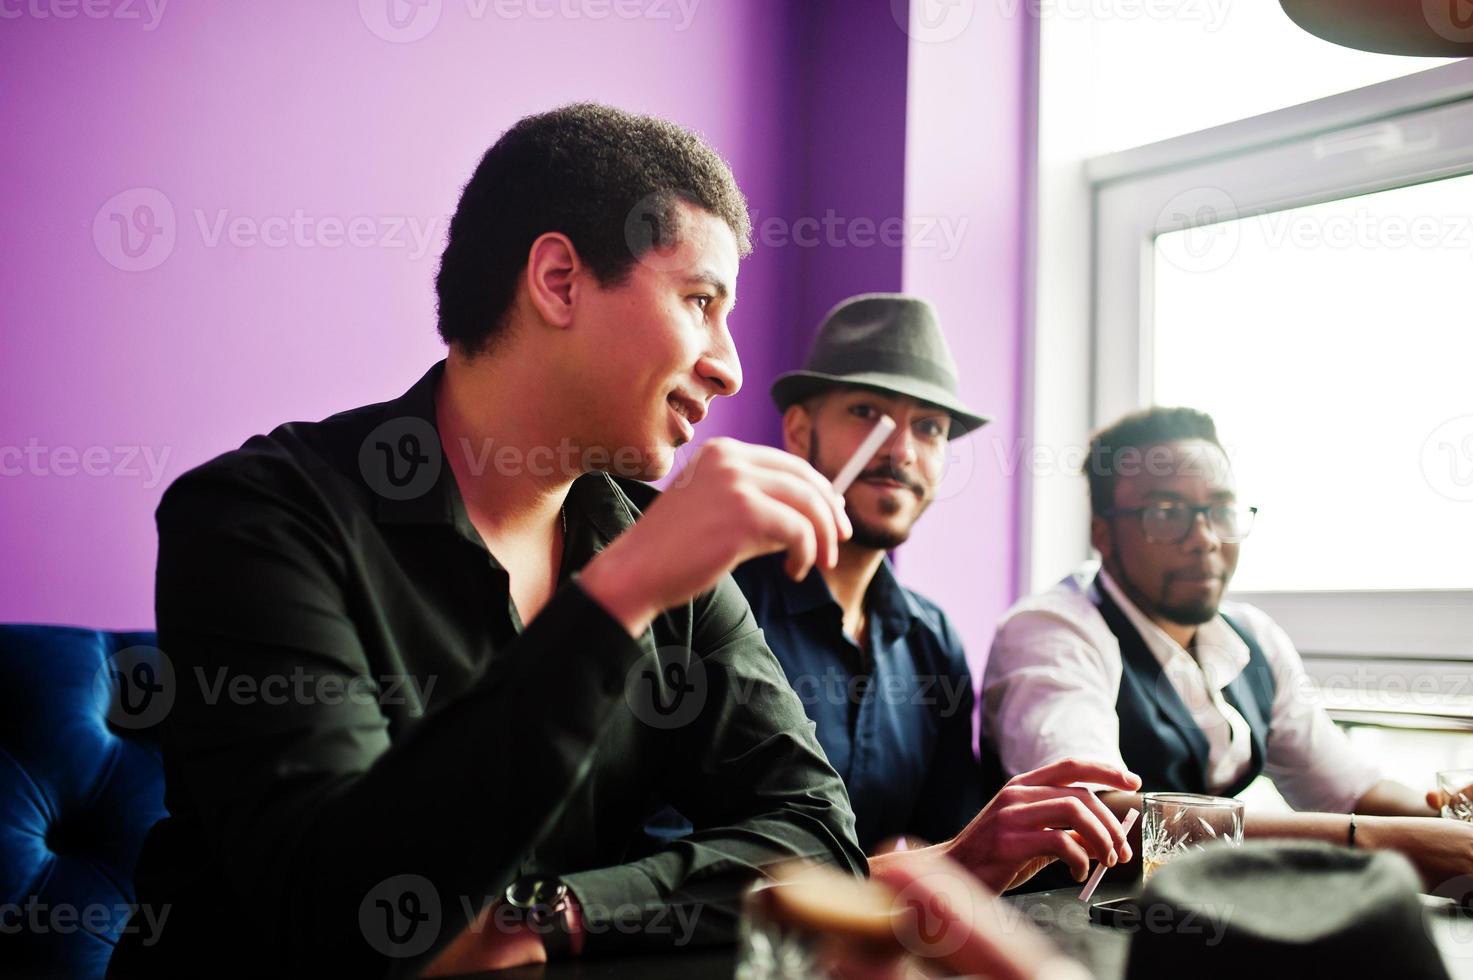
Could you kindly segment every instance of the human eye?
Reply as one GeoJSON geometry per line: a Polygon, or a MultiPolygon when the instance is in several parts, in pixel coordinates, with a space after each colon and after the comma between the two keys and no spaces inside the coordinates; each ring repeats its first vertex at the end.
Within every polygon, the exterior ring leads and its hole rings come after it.
{"type": "Polygon", "coordinates": [[[707,294],[697,294],[690,297],[690,300],[695,303],[700,311],[704,313],[715,298],[707,294]]]}
{"type": "Polygon", "coordinates": [[[875,417],[877,413],[875,406],[866,402],[857,402],[849,406],[849,412],[856,417],[863,419],[867,419],[875,417]]]}
{"type": "Polygon", "coordinates": [[[948,426],[943,420],[935,418],[921,419],[916,425],[919,433],[925,438],[935,440],[945,438],[948,432],[948,426]]]}

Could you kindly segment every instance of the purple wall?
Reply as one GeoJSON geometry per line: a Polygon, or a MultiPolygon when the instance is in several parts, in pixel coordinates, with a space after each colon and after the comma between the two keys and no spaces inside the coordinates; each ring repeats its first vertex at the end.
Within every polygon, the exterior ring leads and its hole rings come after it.
{"type": "MultiPolygon", "coordinates": [[[[703,131],[731,161],[755,212],[758,250],[741,272],[741,307],[733,322],[748,382],[741,397],[718,403],[703,433],[774,442],[779,424],[765,392],[772,377],[799,361],[820,315],[850,292],[900,288],[903,262],[909,286],[940,301],[974,401],[1013,422],[1015,238],[1016,30],[928,51],[900,30],[891,0],[620,0],[393,0],[409,20],[397,28],[384,17],[390,0],[323,3],[183,3],[92,6],[108,16],[36,17],[66,5],[28,6],[0,25],[0,80],[9,96],[1,113],[0,175],[8,192],[0,220],[8,250],[0,269],[0,354],[9,376],[0,397],[1,621],[52,621],[111,627],[151,625],[155,506],[164,487],[186,469],[288,419],[314,418],[402,392],[442,350],[434,334],[432,279],[447,217],[471,168],[500,131],[524,114],[585,97],[664,115],[703,131]],[[940,263],[884,234],[956,193],[974,222],[962,253],[940,263]],[[978,86],[960,103],[973,119],[961,143],[951,131],[956,102],[934,102],[955,81],[978,86]],[[925,139],[939,139],[944,155],[921,151],[925,139]],[[131,223],[129,255],[118,222],[131,223]]],[[[978,508],[945,503],[985,565],[981,605],[968,585],[979,556],[942,552],[926,528],[904,555],[906,576],[954,610],[974,651],[986,646],[980,631],[1009,589],[1011,500],[1005,486],[976,485],[978,508]]]]}
{"type": "Polygon", "coordinates": [[[899,557],[901,578],[939,603],[955,622],[979,677],[997,618],[1016,597],[1020,467],[1010,464],[1021,434],[1024,242],[1030,187],[1025,153],[1031,108],[1026,80],[1036,24],[1024,13],[1028,7],[962,2],[949,5],[927,3],[923,9],[936,17],[917,25],[911,47],[906,209],[914,235],[905,255],[905,288],[934,301],[958,362],[965,401],[995,421],[953,445],[943,495],[920,523],[899,557]]]}

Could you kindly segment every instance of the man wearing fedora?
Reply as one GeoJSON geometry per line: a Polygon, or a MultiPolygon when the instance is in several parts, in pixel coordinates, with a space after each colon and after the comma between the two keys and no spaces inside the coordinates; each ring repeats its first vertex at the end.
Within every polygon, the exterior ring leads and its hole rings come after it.
{"type": "Polygon", "coordinates": [[[782,416],[784,447],[831,481],[885,415],[897,426],[861,470],[843,498],[854,535],[840,544],[838,561],[795,580],[785,573],[781,554],[751,559],[733,572],[850,796],[861,846],[871,854],[881,842],[903,835],[936,842],[997,890],[1019,883],[1056,857],[1081,879],[1092,857],[1112,864],[1129,855],[1119,823],[1089,791],[1061,788],[1081,780],[1127,789],[1138,785],[1124,767],[1079,764],[1070,759],[1020,777],[986,808],[972,725],[975,694],[962,644],[940,607],[900,584],[885,553],[900,546],[937,494],[950,440],[962,437],[988,422],[959,398],[957,368],[931,304],[899,294],[865,294],[842,301],[823,320],[803,369],[779,376],[770,392],[782,416]]]}

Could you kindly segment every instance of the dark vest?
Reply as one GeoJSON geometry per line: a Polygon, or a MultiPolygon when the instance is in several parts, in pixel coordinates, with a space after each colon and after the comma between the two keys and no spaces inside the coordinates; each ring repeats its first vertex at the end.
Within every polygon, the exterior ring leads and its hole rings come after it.
{"type": "MultiPolygon", "coordinates": [[[[1123,667],[1116,705],[1121,755],[1127,766],[1143,780],[1142,792],[1163,791],[1209,793],[1206,783],[1209,743],[1138,631],[1097,579],[1098,609],[1119,644],[1123,667]]],[[[1251,735],[1251,764],[1236,783],[1223,789],[1218,795],[1233,796],[1243,791],[1262,771],[1276,685],[1264,653],[1249,632],[1224,614],[1221,618],[1242,638],[1250,654],[1245,669],[1224,688],[1224,697],[1247,721],[1251,735]]]]}
{"type": "MultiPolygon", "coordinates": [[[[1209,743],[1137,630],[1097,579],[1094,588],[1101,598],[1097,606],[1120,647],[1122,672],[1116,703],[1120,753],[1126,765],[1143,779],[1142,792],[1163,791],[1205,793],[1209,743]]],[[[1243,790],[1262,772],[1276,686],[1268,661],[1252,634],[1224,614],[1223,619],[1242,638],[1249,651],[1249,660],[1243,671],[1224,689],[1225,699],[1242,714],[1250,729],[1252,743],[1251,764],[1239,781],[1219,795],[1235,795],[1243,790]]],[[[1013,774],[1005,771],[991,738],[983,738],[984,787],[991,798],[1013,774]]]]}

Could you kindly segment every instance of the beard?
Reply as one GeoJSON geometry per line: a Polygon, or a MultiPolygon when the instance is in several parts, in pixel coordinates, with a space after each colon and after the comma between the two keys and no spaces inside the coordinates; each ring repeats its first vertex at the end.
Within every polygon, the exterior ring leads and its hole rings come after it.
{"type": "MultiPolygon", "coordinates": [[[[917,486],[914,480],[904,474],[895,472],[887,462],[860,473],[855,482],[868,478],[879,478],[892,479],[902,483],[923,502],[914,517],[904,528],[895,529],[867,521],[857,515],[847,501],[845,509],[854,531],[848,543],[867,549],[890,551],[905,543],[914,524],[928,504],[924,497],[924,489],[917,486]]],[[[819,467],[819,439],[816,431],[811,431],[808,463],[828,478],[833,478],[819,467]]],[[[893,501],[881,498],[879,508],[888,515],[898,514],[900,507],[893,501]]]]}
{"type": "Polygon", "coordinates": [[[1218,615],[1219,602],[1205,602],[1171,605],[1157,605],[1157,612],[1164,618],[1173,623],[1185,626],[1199,626],[1211,621],[1218,615]]]}

